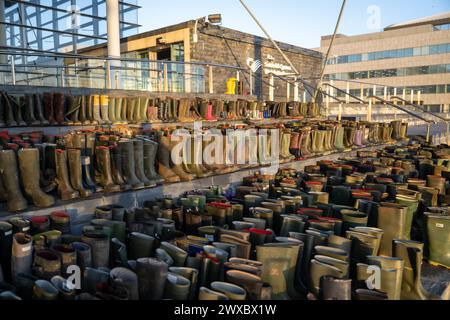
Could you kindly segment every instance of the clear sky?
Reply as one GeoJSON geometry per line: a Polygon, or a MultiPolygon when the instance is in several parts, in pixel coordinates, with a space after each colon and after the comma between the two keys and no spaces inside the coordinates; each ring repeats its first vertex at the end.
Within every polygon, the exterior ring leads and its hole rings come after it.
{"type": "MultiPolygon", "coordinates": [[[[246,0],[247,4],[273,37],[277,40],[308,48],[315,48],[320,46],[320,36],[332,34],[336,23],[342,0],[246,0]]],[[[139,16],[139,23],[143,25],[139,32],[151,30],[204,16],[213,13],[221,13],[223,18],[223,26],[258,35],[262,35],[261,31],[241,5],[238,0],[137,0],[142,7],[139,16]]],[[[339,32],[350,35],[373,32],[377,31],[391,24],[450,11],[450,0],[347,0],[347,4],[339,32]]]]}

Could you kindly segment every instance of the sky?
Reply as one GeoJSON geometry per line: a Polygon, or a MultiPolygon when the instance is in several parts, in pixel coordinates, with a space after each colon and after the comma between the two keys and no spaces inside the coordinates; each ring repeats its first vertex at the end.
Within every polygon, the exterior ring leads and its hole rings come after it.
{"type": "MultiPolygon", "coordinates": [[[[307,48],[316,48],[320,46],[320,36],[333,34],[338,15],[343,1],[341,0],[245,0],[246,3],[274,39],[307,48]]],[[[214,13],[221,13],[223,21],[222,26],[258,35],[264,35],[242,6],[238,0],[138,0],[138,4],[143,7],[139,14],[140,32],[151,30],[190,20],[214,13]]],[[[397,23],[450,11],[450,0],[348,0],[339,30],[340,33],[351,35],[380,31],[386,26],[397,23]]]]}

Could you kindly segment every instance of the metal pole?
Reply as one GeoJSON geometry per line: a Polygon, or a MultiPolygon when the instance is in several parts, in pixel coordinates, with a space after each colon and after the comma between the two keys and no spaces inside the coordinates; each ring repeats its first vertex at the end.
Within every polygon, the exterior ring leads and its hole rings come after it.
{"type": "Polygon", "coordinates": [[[412,88],[411,93],[411,104],[415,103],[414,102],[414,91],[412,88]]]}
{"type": "Polygon", "coordinates": [[[346,98],[346,103],[349,104],[350,102],[350,94],[349,96],[350,90],[350,84],[351,83],[347,82],[347,86],[346,93],[347,91],[346,98]]]}
{"type": "Polygon", "coordinates": [[[338,120],[339,122],[342,121],[342,113],[343,109],[342,107],[342,103],[339,103],[338,116],[338,120]]]}
{"type": "Polygon", "coordinates": [[[346,0],[343,0],[343,2],[341,8],[335,28],[334,33],[332,38],[324,60],[323,62],[322,69],[320,77],[317,88],[316,88],[313,99],[313,102],[315,102],[317,98],[317,95],[320,89],[321,89],[325,71],[327,64],[332,48],[335,39],[338,31],[339,27],[344,11],[346,3],[346,0]]]}
{"type": "Polygon", "coordinates": [[[373,102],[372,99],[369,99],[369,103],[367,115],[367,120],[368,122],[372,122],[372,106],[373,102]]]}
{"type": "Polygon", "coordinates": [[[253,19],[263,32],[266,36],[271,42],[284,59],[289,65],[295,73],[296,74],[298,75],[299,73],[297,69],[291,61],[281,49],[278,45],[269,34],[256,17],[247,6],[244,2],[243,0],[239,0],[245,9],[253,19]]]}
{"type": "Polygon", "coordinates": [[[111,67],[110,62],[109,60],[105,60],[105,88],[107,89],[111,89],[111,67]]]}
{"type": "MultiPolygon", "coordinates": [[[[108,57],[114,59],[110,61],[113,69],[118,69],[121,67],[121,63],[120,59],[121,55],[120,40],[120,35],[119,4],[119,0],[106,0],[107,20],[107,26],[108,48],[108,57]]],[[[116,89],[120,89],[120,76],[119,79],[119,83],[116,89]]]]}
{"type": "Polygon", "coordinates": [[[361,104],[365,103],[363,102],[364,100],[364,87],[362,83],[360,85],[360,96],[361,104]]]}
{"type": "Polygon", "coordinates": [[[63,68],[61,71],[61,85],[64,89],[65,85],[65,72],[63,68]]]}
{"type": "Polygon", "coordinates": [[[427,125],[427,135],[426,140],[429,144],[430,142],[430,138],[431,138],[430,136],[431,126],[429,122],[427,125]]]}
{"type": "Polygon", "coordinates": [[[12,80],[12,84],[15,85],[16,85],[16,77],[15,62],[15,58],[14,56],[10,56],[11,62],[11,68],[12,80]]]}
{"type": "Polygon", "coordinates": [[[299,86],[298,82],[295,82],[294,89],[294,101],[297,102],[299,101],[299,86]]]}

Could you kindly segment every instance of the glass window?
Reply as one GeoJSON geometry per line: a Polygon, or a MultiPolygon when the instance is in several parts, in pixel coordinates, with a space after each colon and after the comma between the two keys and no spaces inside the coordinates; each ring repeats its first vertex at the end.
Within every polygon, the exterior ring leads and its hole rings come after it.
{"type": "Polygon", "coordinates": [[[422,48],[422,55],[429,55],[430,53],[430,48],[429,46],[425,46],[423,47],[422,48]]]}
{"type": "Polygon", "coordinates": [[[432,45],[431,47],[430,45],[430,50],[429,54],[431,55],[438,54],[439,52],[439,45],[432,45]]]}
{"type": "Polygon", "coordinates": [[[419,46],[418,48],[414,48],[413,55],[416,56],[420,56],[421,54],[421,49],[419,46]]]}

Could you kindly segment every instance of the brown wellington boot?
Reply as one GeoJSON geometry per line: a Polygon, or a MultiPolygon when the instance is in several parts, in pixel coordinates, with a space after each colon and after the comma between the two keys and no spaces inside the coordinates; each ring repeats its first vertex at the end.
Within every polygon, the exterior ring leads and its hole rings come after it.
{"type": "Polygon", "coordinates": [[[158,152],[159,168],[159,174],[164,178],[165,182],[170,183],[180,182],[180,177],[175,174],[171,169],[171,165],[170,138],[161,135],[160,139],[158,152]]]}
{"type": "Polygon", "coordinates": [[[27,202],[22,193],[19,183],[19,175],[18,171],[16,155],[13,150],[2,150],[0,153],[0,177],[6,192],[4,196],[6,198],[8,211],[13,212],[21,211],[27,209],[27,202]]]}
{"type": "Polygon", "coordinates": [[[96,156],[98,173],[97,180],[102,187],[104,188],[105,192],[109,193],[120,192],[121,188],[120,186],[115,184],[112,177],[112,171],[110,151],[109,147],[96,147],[96,156]]]}
{"type": "Polygon", "coordinates": [[[65,116],[65,110],[66,98],[64,94],[62,93],[55,93],[54,96],[54,102],[53,100],[54,108],[55,120],[59,125],[63,125],[64,124],[65,116]]]}
{"type": "Polygon", "coordinates": [[[39,149],[23,149],[18,152],[19,164],[25,194],[31,198],[36,206],[41,208],[45,208],[50,207],[54,205],[55,201],[53,197],[46,194],[40,189],[40,184],[39,149]]]}
{"type": "MultiPolygon", "coordinates": [[[[180,177],[181,181],[191,181],[195,179],[195,175],[190,174],[186,172],[183,168],[182,164],[176,165],[177,164],[173,165],[171,169],[176,175],[180,177]]],[[[174,141],[170,141],[170,153],[172,156],[172,152],[175,147],[178,147],[179,142],[174,141]]],[[[180,148],[180,152],[182,153],[184,148],[180,148]]],[[[181,154],[181,159],[183,159],[182,155],[181,154]]]]}
{"type": "Polygon", "coordinates": [[[70,173],[70,180],[73,187],[76,190],[80,193],[81,197],[86,198],[92,196],[92,191],[84,188],[82,174],[81,154],[81,150],[71,149],[67,151],[70,173]]]}
{"type": "Polygon", "coordinates": [[[60,150],[56,150],[55,155],[57,178],[56,178],[58,185],[58,193],[63,201],[71,200],[79,198],[80,196],[79,192],[73,189],[70,183],[69,173],[67,163],[67,151],[58,149],[60,150]]]}

